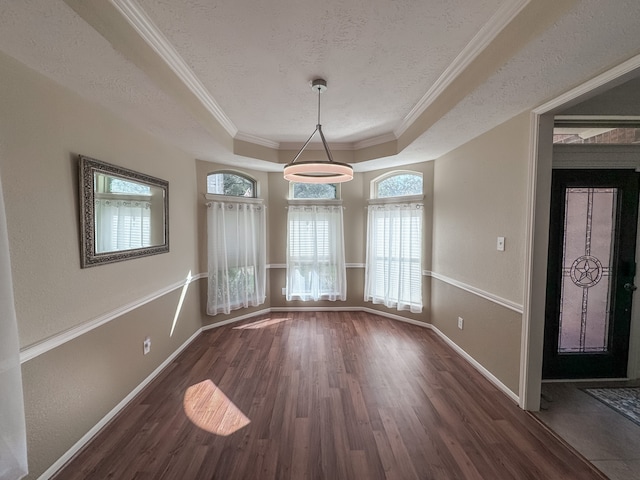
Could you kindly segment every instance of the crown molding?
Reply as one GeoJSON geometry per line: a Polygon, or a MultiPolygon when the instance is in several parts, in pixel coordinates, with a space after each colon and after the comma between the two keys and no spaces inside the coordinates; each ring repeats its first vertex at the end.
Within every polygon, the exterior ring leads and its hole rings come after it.
{"type": "Polygon", "coordinates": [[[237,132],[234,138],[234,140],[242,141],[274,149],[280,149],[282,145],[281,143],[241,132],[237,132]]]}
{"type": "Polygon", "coordinates": [[[374,137],[357,142],[354,145],[354,150],[358,150],[361,149],[375,146],[389,142],[398,140],[398,137],[392,132],[384,134],[374,137]]]}
{"type": "Polygon", "coordinates": [[[531,0],[512,0],[504,3],[480,30],[446,69],[417,104],[413,108],[394,132],[396,138],[400,137],[419,117],[451,84],[477,57],[497,36],[522,10],[531,0]]]}
{"type": "Polygon", "coordinates": [[[532,114],[539,116],[552,111],[567,104],[572,101],[601,87],[619,79],[625,75],[634,71],[640,67],[640,55],[636,55],[628,60],[588,81],[541,105],[532,110],[532,114]]]}
{"type": "MultiPolygon", "coordinates": [[[[357,149],[356,144],[347,142],[329,142],[331,150],[340,151],[353,151],[357,149]]],[[[304,142],[280,142],[280,150],[291,150],[298,151],[304,142]]],[[[309,143],[305,150],[321,151],[325,150],[323,144],[319,142],[309,143]]]]}
{"type": "MultiPolygon", "coordinates": [[[[169,41],[135,0],[109,0],[136,31],[166,63],[234,140],[242,141],[276,150],[297,150],[300,146],[300,142],[278,142],[241,132],[229,118],[169,41]]],[[[356,142],[331,143],[331,150],[355,151],[383,144],[397,140],[451,84],[522,10],[531,0],[508,0],[501,6],[445,70],[394,131],[356,142]]],[[[322,144],[309,144],[307,150],[322,150],[322,144]]]]}
{"type": "Polygon", "coordinates": [[[228,133],[232,138],[237,135],[238,129],[224,112],[165,36],[161,32],[142,8],[133,0],[110,0],[127,21],[166,63],[228,133]]]}

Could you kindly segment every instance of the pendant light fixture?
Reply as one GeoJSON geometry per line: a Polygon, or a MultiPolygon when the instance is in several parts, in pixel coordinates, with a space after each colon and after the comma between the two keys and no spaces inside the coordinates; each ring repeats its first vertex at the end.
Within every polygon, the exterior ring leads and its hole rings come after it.
{"type": "Polygon", "coordinates": [[[327,82],[323,79],[314,79],[311,85],[312,90],[318,92],[318,119],[316,128],[291,162],[284,167],[284,178],[289,181],[300,183],[320,183],[324,184],[345,182],[353,179],[353,168],[347,164],[333,161],[333,158],[322,131],[322,127],[320,123],[320,95],[327,90],[327,82]],[[327,157],[327,161],[297,161],[314,136],[318,131],[327,157]]]}

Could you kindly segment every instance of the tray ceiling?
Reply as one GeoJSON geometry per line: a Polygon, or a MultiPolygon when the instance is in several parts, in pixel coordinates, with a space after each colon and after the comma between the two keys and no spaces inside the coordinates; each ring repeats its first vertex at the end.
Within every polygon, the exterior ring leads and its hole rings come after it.
{"type": "Polygon", "coordinates": [[[601,1],[453,0],[441,1],[389,0],[272,0],[266,3],[249,0],[30,0],[0,2],[0,50],[23,64],[201,159],[276,171],[312,132],[316,122],[317,100],[308,85],[314,77],[326,78],[329,88],[322,98],[322,124],[330,145],[359,169],[429,160],[448,151],[521,112],[528,110],[640,52],[640,3],[621,0],[605,7],[601,1]]]}

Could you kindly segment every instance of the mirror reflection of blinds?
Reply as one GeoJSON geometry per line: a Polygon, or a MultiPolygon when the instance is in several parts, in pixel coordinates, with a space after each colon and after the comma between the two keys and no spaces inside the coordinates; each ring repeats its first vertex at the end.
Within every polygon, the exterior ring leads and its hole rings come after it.
{"type": "Polygon", "coordinates": [[[140,201],[96,199],[95,204],[96,212],[100,211],[100,215],[96,215],[96,222],[100,222],[100,227],[96,226],[96,231],[103,232],[96,240],[96,253],[110,252],[126,249],[144,248],[151,245],[151,203],[147,201],[140,201]]]}

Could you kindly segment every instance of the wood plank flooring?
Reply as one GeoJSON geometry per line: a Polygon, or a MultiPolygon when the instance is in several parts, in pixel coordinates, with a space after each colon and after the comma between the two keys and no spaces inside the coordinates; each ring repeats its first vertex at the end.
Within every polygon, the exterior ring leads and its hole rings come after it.
{"type": "Polygon", "coordinates": [[[344,479],[603,479],[598,471],[562,443],[529,414],[521,410],[429,330],[362,312],[306,312],[270,315],[204,332],[150,385],[82,451],[55,476],[55,480],[78,479],[344,479]]]}

